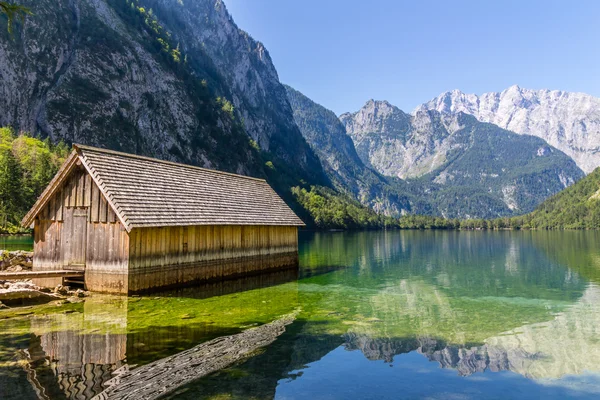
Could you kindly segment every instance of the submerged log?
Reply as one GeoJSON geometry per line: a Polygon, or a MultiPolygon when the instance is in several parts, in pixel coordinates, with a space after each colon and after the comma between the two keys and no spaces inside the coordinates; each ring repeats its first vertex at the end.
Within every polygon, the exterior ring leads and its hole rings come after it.
{"type": "Polygon", "coordinates": [[[259,348],[269,345],[273,342],[285,331],[285,327],[294,321],[297,311],[270,323],[234,335],[222,337],[206,342],[187,350],[132,370],[123,368],[118,375],[104,384],[108,387],[102,392],[92,400],[129,399],[155,399],[173,391],[186,384],[231,365],[243,359],[259,348]]]}

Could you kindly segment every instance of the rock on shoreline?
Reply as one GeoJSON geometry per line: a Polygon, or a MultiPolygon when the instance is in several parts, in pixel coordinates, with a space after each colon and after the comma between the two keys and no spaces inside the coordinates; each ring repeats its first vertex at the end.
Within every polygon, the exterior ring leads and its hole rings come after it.
{"type": "Polygon", "coordinates": [[[63,300],[63,303],[77,303],[82,302],[84,297],[88,296],[89,293],[81,289],[74,290],[67,286],[60,285],[53,289],[43,288],[35,285],[29,280],[21,281],[0,281],[0,309],[18,306],[24,306],[36,304],[42,304],[57,300],[63,300]]]}
{"type": "Polygon", "coordinates": [[[0,250],[0,271],[13,272],[19,272],[25,270],[32,270],[33,252],[25,251],[12,251],[0,250]]]}
{"type": "MultiPolygon", "coordinates": [[[[73,290],[69,287],[60,285],[53,289],[43,288],[33,284],[31,280],[0,280],[0,309],[16,306],[23,306],[35,304],[42,304],[57,300],[64,300],[64,302],[72,303],[81,302],[89,293],[80,289],[73,290]]],[[[18,272],[32,270],[33,252],[23,251],[12,251],[0,250],[0,271],[11,272],[18,272]]]]}

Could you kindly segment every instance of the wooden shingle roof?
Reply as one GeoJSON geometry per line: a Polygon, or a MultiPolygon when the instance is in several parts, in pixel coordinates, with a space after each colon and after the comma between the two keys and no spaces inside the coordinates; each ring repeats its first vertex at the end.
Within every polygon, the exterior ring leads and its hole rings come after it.
{"type": "MultiPolygon", "coordinates": [[[[123,153],[80,145],[74,145],[74,150],[83,165],[90,174],[128,231],[134,228],[145,227],[207,225],[262,225],[303,226],[304,224],[268,184],[265,180],[123,153]]],[[[23,221],[24,225],[29,225],[35,217],[36,205],[23,221]]],[[[43,201],[45,192],[37,202],[43,201]]]]}

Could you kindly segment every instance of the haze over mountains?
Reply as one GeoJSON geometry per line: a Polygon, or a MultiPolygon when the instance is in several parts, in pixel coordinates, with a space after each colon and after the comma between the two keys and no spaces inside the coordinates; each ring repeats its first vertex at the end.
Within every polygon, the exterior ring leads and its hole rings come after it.
{"type": "Polygon", "coordinates": [[[413,213],[468,218],[487,218],[525,213],[600,165],[600,100],[588,95],[553,91],[534,91],[512,87],[504,91],[477,96],[454,91],[443,94],[409,114],[384,101],[368,101],[362,109],[338,116],[294,89],[282,85],[266,47],[235,25],[222,0],[182,2],[175,0],[86,0],[78,1],[23,0],[34,13],[15,29],[15,40],[0,36],[0,126],[10,126],[50,140],[83,143],[266,178],[287,201],[294,202],[290,187],[324,186],[389,216],[413,213]]]}

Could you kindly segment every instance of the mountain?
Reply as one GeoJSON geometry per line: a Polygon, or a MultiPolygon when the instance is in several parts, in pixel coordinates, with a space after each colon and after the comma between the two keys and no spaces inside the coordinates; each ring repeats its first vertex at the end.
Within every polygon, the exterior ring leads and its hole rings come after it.
{"type": "Polygon", "coordinates": [[[583,179],[540,204],[533,212],[524,216],[511,219],[511,226],[515,228],[558,229],[598,229],[600,225],[600,168],[598,168],[583,179]]]}
{"type": "MultiPolygon", "coordinates": [[[[388,224],[364,205],[389,216],[411,213],[457,217],[496,217],[529,211],[543,199],[580,178],[582,173],[560,152],[539,139],[515,135],[462,114],[447,115],[431,111],[408,115],[388,104],[374,102],[360,112],[337,119],[334,114],[281,84],[267,49],[235,24],[221,0],[182,1],[178,0],[22,0],[33,12],[14,26],[14,36],[0,36],[0,124],[54,143],[81,143],[266,178],[303,218],[316,220],[315,209],[327,221],[335,221],[336,227],[388,224]]],[[[6,19],[0,19],[0,30],[6,30],[6,19]]]]}
{"type": "Polygon", "coordinates": [[[268,176],[283,187],[304,182],[329,185],[318,159],[306,142],[295,124],[286,93],[265,47],[236,26],[221,0],[180,1],[176,0],[36,0],[23,0],[22,4],[30,8],[33,14],[15,29],[14,39],[4,34],[0,38],[0,126],[10,126],[53,141],[77,142],[256,176],[268,176]]]}
{"type": "Polygon", "coordinates": [[[318,156],[328,176],[338,190],[378,212],[394,216],[406,213],[431,214],[432,210],[426,202],[414,200],[402,180],[391,177],[385,177],[363,163],[357,153],[352,140],[347,134],[344,126],[333,112],[318,104],[291,87],[286,85],[287,95],[293,111],[294,119],[304,137],[318,156]]]}
{"type": "Polygon", "coordinates": [[[489,122],[517,133],[537,136],[572,157],[580,168],[588,174],[600,165],[600,99],[586,94],[552,90],[528,90],[515,85],[501,92],[486,93],[480,96],[473,94],[466,94],[457,90],[446,92],[417,108],[416,112],[426,110],[434,110],[445,113],[454,113],[463,112],[474,116],[482,122],[489,122]]]}
{"type": "Polygon", "coordinates": [[[342,114],[340,119],[354,143],[358,154],[364,164],[372,167],[382,174],[406,179],[412,191],[420,192],[438,213],[446,217],[477,218],[517,214],[531,211],[546,198],[558,192],[583,177],[583,173],[570,158],[541,139],[526,135],[519,135],[490,124],[480,122],[472,116],[462,113],[447,114],[434,111],[417,111],[414,116],[407,114],[387,102],[369,100],[359,112],[342,114]]]}

